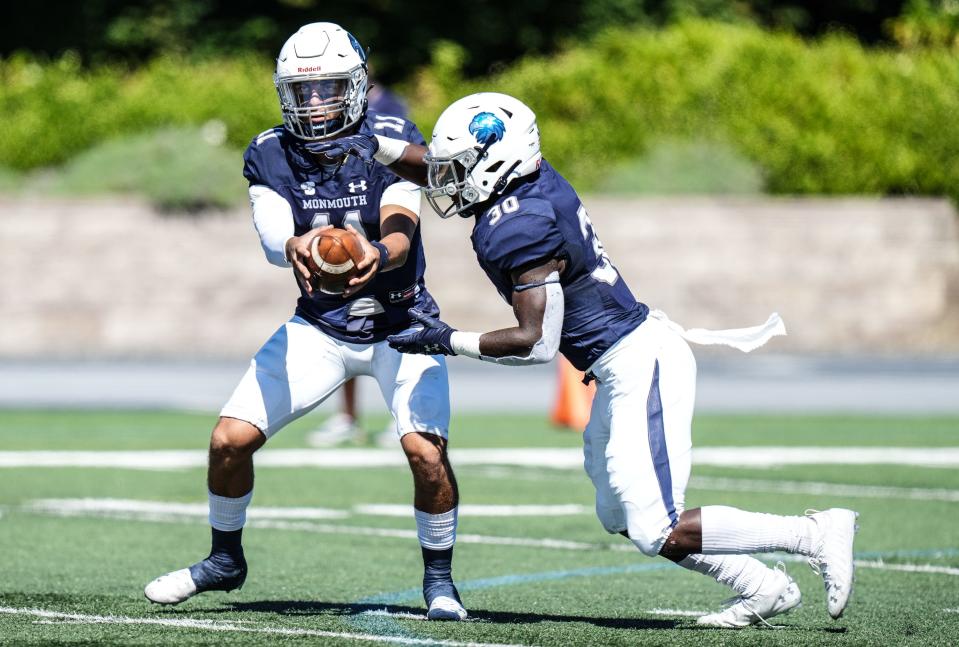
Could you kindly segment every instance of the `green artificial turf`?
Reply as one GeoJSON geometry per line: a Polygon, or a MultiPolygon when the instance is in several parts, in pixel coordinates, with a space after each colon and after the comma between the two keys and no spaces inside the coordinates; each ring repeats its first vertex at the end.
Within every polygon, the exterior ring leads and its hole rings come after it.
{"type": "MultiPolygon", "coordinates": [[[[754,510],[800,515],[806,507],[850,506],[862,513],[855,551],[868,566],[859,566],[854,598],[844,618],[834,622],[827,616],[821,580],[801,561],[785,564],[805,594],[803,607],[775,621],[782,628],[729,631],[698,629],[693,616],[677,613],[716,610],[729,592],[715,582],[627,549],[624,538],[607,535],[592,514],[592,487],[581,470],[465,465],[457,470],[463,504],[538,505],[578,504],[583,512],[564,516],[461,516],[454,572],[472,621],[463,624],[426,623],[419,587],[422,569],[412,516],[382,516],[357,509],[364,504],[410,504],[412,488],[409,471],[399,467],[342,469],[258,468],[253,509],[259,506],[332,508],[347,514],[344,518],[265,527],[251,523],[243,533],[250,574],[241,592],[204,594],[175,607],[152,606],[141,595],[151,578],[206,556],[210,530],[201,516],[156,519],[58,515],[36,509],[36,500],[90,498],[205,504],[205,470],[136,470],[73,468],[0,468],[0,644],[337,644],[375,644],[386,637],[398,644],[431,644],[626,645],[772,644],[914,645],[955,644],[959,634],[959,522],[959,480],[953,470],[904,466],[817,465],[764,469],[694,466],[686,507],[718,503],[754,510]],[[859,485],[858,494],[808,493],[775,487],[782,483],[859,485]],[[577,548],[490,543],[489,538],[578,541],[577,548]],[[912,488],[945,494],[913,499],[903,490],[871,490],[877,487],[912,488]],[[374,536],[368,529],[408,531],[405,536],[374,536]],[[925,565],[942,572],[893,570],[925,565]]],[[[214,418],[193,413],[0,411],[0,451],[204,449],[214,418]]],[[[695,423],[695,442],[698,447],[758,445],[959,447],[956,418],[789,417],[765,416],[700,416],[695,423]]],[[[453,459],[457,447],[578,447],[579,434],[554,430],[542,418],[522,415],[463,416],[453,419],[453,459]]],[[[317,421],[304,419],[271,440],[270,447],[306,447],[305,434],[317,421]]],[[[380,429],[386,419],[375,418],[367,426],[380,429]]]]}

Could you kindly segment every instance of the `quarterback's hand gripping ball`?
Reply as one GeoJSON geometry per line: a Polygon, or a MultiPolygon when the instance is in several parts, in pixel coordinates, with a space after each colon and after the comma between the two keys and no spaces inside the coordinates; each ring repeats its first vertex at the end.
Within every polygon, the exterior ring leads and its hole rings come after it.
{"type": "Polygon", "coordinates": [[[320,232],[309,241],[309,254],[306,260],[306,265],[310,272],[310,284],[313,290],[326,294],[342,294],[347,287],[350,280],[359,274],[358,264],[364,259],[365,252],[358,235],[346,229],[330,228],[320,232]]]}
{"type": "Polygon", "coordinates": [[[440,355],[456,355],[451,344],[451,337],[454,329],[442,321],[424,313],[415,308],[410,308],[408,312],[411,318],[415,323],[408,329],[398,334],[386,337],[390,347],[403,353],[413,354],[440,355]]]}

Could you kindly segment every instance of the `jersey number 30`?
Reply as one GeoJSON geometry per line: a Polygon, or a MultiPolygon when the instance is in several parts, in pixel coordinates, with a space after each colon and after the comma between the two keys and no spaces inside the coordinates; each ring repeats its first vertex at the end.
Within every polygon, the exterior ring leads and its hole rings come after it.
{"type": "Polygon", "coordinates": [[[603,245],[595,233],[594,228],[584,206],[581,205],[577,211],[581,232],[588,245],[590,243],[598,261],[597,267],[590,273],[594,279],[611,285],[615,284],[619,277],[617,271],[612,265],[603,245]]]}

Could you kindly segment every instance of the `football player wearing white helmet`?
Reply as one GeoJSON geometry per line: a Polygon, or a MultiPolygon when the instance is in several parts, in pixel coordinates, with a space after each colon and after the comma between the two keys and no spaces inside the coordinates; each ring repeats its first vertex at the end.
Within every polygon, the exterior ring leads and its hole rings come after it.
{"type": "Polygon", "coordinates": [[[240,540],[253,490],[253,454],[288,423],[312,410],[352,377],[366,374],[375,378],[396,423],[396,431],[413,473],[415,517],[424,564],[423,591],[430,619],[463,620],[467,615],[452,579],[452,556],[457,524],[458,489],[446,452],[450,410],[445,357],[404,355],[389,347],[385,337],[409,327],[411,306],[438,317],[439,308],[424,285],[425,262],[419,228],[420,190],[387,170],[397,146],[426,143],[414,125],[400,117],[367,110],[367,56],[352,34],[332,23],[312,23],[301,28],[282,46],[274,78],[284,123],[255,136],[244,154],[244,175],[248,180],[254,223],[269,263],[292,269],[301,290],[295,313],[262,347],[221,412],[210,441],[208,479],[212,548],[207,559],[155,579],[145,587],[145,597],[156,603],[175,604],[204,591],[228,591],[242,586],[248,570],[240,540]],[[347,228],[359,235],[365,257],[356,264],[360,271],[341,296],[312,289],[306,264],[313,236],[330,227],[347,228]],[[361,159],[359,147],[337,153],[318,148],[337,136],[363,135],[371,143],[382,133],[389,133],[391,143],[361,159]]]}
{"type": "Polygon", "coordinates": [[[703,626],[738,627],[764,622],[799,605],[802,594],[783,570],[771,569],[747,554],[779,550],[804,555],[824,579],[829,615],[838,619],[848,602],[853,580],[853,540],[856,512],[837,508],[804,516],[775,516],[720,506],[683,509],[691,464],[691,426],[695,396],[696,362],[687,342],[725,344],[748,352],[786,330],[776,314],[764,326],[728,331],[687,331],[636,300],[610,260],[576,191],[542,156],[535,114],[517,98],[495,93],[478,93],[453,102],[437,120],[428,151],[408,145],[402,156],[409,166],[418,155],[428,171],[426,196],[436,212],[444,218],[455,214],[473,219],[472,242],[479,264],[514,312],[517,326],[481,334],[455,330],[431,314],[412,309],[411,315],[420,325],[387,338],[391,346],[406,353],[461,355],[497,364],[522,365],[550,361],[558,350],[598,384],[590,418],[584,434],[585,467],[595,487],[597,515],[607,532],[624,534],[645,556],[659,555],[729,586],[737,593],[737,601],[724,611],[699,618],[703,626]]]}

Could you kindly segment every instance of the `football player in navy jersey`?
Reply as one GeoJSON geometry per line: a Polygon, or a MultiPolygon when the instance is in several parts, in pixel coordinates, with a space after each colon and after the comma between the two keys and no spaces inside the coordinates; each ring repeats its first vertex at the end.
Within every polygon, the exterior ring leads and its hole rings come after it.
{"type": "MultiPolygon", "coordinates": [[[[776,314],[764,326],[728,331],[686,330],[636,300],[610,260],[576,192],[542,156],[534,112],[513,97],[483,92],[452,103],[438,119],[428,151],[410,143],[401,154],[403,176],[421,181],[425,170],[428,201],[442,218],[458,215],[473,219],[472,242],[479,264],[516,315],[517,326],[482,334],[455,330],[430,313],[411,309],[416,326],[387,338],[391,346],[406,353],[461,355],[504,365],[527,365],[550,361],[558,350],[598,384],[590,419],[584,434],[585,467],[596,489],[596,512],[607,532],[624,534],[645,555],[666,557],[683,567],[712,577],[736,591],[736,601],[725,610],[698,619],[705,626],[740,627],[767,621],[800,605],[801,591],[783,569],[771,569],[748,554],[781,550],[806,556],[825,581],[828,614],[838,619],[848,602],[853,580],[852,551],[856,512],[836,508],[803,516],[775,516],[716,505],[684,510],[685,491],[691,468],[691,426],[695,394],[696,363],[687,342],[727,344],[747,352],[786,330],[776,314]]],[[[362,134],[327,143],[330,150],[375,149],[362,134]]]]}
{"type": "Polygon", "coordinates": [[[390,165],[404,169],[399,157],[408,143],[425,143],[415,125],[399,117],[367,111],[367,55],[351,34],[333,23],[312,23],[301,28],[282,46],[274,78],[285,123],[257,135],[243,154],[254,223],[268,261],[281,267],[292,267],[301,291],[295,313],[260,349],[220,415],[211,437],[208,478],[212,550],[205,560],[155,579],[145,587],[145,596],[155,603],[176,604],[202,591],[239,589],[248,574],[240,539],[253,489],[253,453],[285,425],[313,409],[354,375],[375,377],[393,417],[413,474],[415,515],[424,563],[423,590],[430,620],[463,620],[467,615],[452,580],[451,566],[457,521],[458,490],[446,453],[450,408],[445,357],[404,355],[388,347],[385,337],[410,327],[410,308],[438,317],[439,309],[424,285],[425,263],[418,224],[420,190],[385,169],[390,165]],[[365,255],[344,294],[327,294],[311,288],[307,261],[310,241],[320,230],[344,226],[359,234],[365,255]],[[393,136],[369,156],[330,154],[322,145],[336,137],[363,134],[373,143],[381,133],[393,136]]]}

